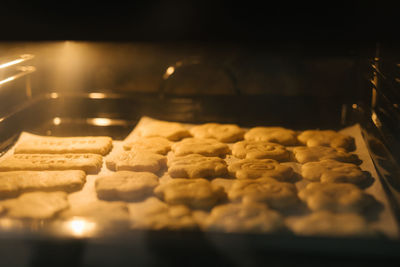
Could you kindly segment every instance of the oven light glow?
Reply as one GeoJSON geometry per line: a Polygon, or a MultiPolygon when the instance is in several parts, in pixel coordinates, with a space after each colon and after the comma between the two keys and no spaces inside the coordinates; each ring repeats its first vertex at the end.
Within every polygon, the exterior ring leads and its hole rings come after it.
{"type": "Polygon", "coordinates": [[[352,104],[352,108],[355,109],[357,109],[358,105],[356,104],[352,104]]]}
{"type": "Polygon", "coordinates": [[[4,68],[20,63],[24,61],[24,59],[16,59],[18,60],[14,60],[0,65],[0,69],[3,68],[4,68]]]}
{"type": "Polygon", "coordinates": [[[56,125],[60,125],[61,123],[61,119],[59,117],[55,117],[53,120],[53,124],[56,125]]]}
{"type": "Polygon", "coordinates": [[[88,119],[88,123],[98,126],[108,126],[112,124],[112,120],[107,118],[95,118],[91,119],[88,119]]]}
{"type": "Polygon", "coordinates": [[[10,77],[0,81],[0,85],[4,84],[11,81],[15,79],[15,77],[13,76],[11,77],[10,77]]]}
{"type": "Polygon", "coordinates": [[[55,99],[57,99],[59,96],[59,94],[55,92],[51,92],[53,93],[50,93],[50,98],[55,99]]]}
{"type": "Polygon", "coordinates": [[[90,234],[95,230],[96,226],[96,223],[86,220],[82,218],[75,218],[66,223],[66,227],[72,234],[73,235],[78,237],[91,235],[90,234]]]}
{"type": "Polygon", "coordinates": [[[164,79],[166,79],[175,72],[175,67],[171,66],[170,67],[169,66],[163,76],[164,79]]]}
{"type": "Polygon", "coordinates": [[[103,99],[107,96],[103,93],[90,93],[89,96],[89,98],[94,99],[103,99]]]}

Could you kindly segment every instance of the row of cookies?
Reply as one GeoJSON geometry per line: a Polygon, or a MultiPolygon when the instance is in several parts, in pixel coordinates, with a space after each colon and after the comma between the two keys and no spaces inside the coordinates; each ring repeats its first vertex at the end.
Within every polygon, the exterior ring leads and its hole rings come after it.
{"type": "Polygon", "coordinates": [[[98,173],[102,165],[102,156],[107,154],[112,148],[112,139],[108,137],[50,137],[38,136],[29,134],[29,138],[25,138],[17,143],[13,154],[3,158],[0,161],[0,205],[2,213],[9,217],[22,218],[36,218],[41,219],[50,218],[59,212],[69,207],[68,194],[79,190],[85,185],[87,173],[98,173]]]}
{"type": "MultiPolygon", "coordinates": [[[[181,142],[187,145],[185,149],[176,149],[177,145],[175,144],[171,146],[176,148],[172,150],[174,153],[178,150],[178,156],[173,159],[170,164],[169,160],[168,162],[169,168],[168,172],[174,177],[184,177],[193,178],[198,177],[217,176],[221,174],[221,172],[224,168],[223,164],[221,159],[213,158],[206,158],[204,155],[192,154],[189,152],[200,152],[207,155],[216,155],[214,154],[206,154],[204,153],[209,153],[210,149],[205,148],[203,141],[196,149],[196,144],[193,139],[187,138],[181,142]],[[214,167],[208,168],[204,168],[211,162],[215,162],[214,167]],[[185,165],[185,162],[188,168],[182,168],[182,165],[185,165]],[[192,167],[197,164],[199,166],[192,167]],[[217,168],[218,164],[221,168],[217,168]],[[177,165],[176,163],[177,160],[177,165]],[[220,170],[218,171],[215,170],[220,170]]],[[[219,151],[224,151],[219,143],[219,147],[215,146],[218,156],[219,151]]],[[[258,194],[253,192],[249,194],[251,199],[253,194],[253,196],[258,194]]],[[[149,136],[154,136],[159,134],[154,132],[149,136]]],[[[265,168],[263,171],[261,167],[258,172],[265,172],[265,168]]],[[[148,135],[149,131],[143,131],[146,132],[145,136],[148,135]]],[[[277,162],[272,161],[276,166],[277,162]]],[[[243,179],[250,178],[245,176],[243,179]]],[[[171,184],[172,188],[173,187],[177,186],[171,184]]],[[[198,139],[196,142],[201,143],[198,139]]],[[[182,146],[178,146],[178,148],[182,148],[182,146]]],[[[254,181],[250,181],[250,185],[254,181]]],[[[211,141],[207,140],[208,144],[211,141]]],[[[260,178],[258,177],[251,177],[254,178],[260,178]]],[[[181,204],[185,204],[185,201],[182,203],[181,204]]],[[[210,145],[213,145],[212,141],[210,145]]],[[[336,151],[331,149],[330,151],[336,151]]],[[[256,165],[253,161],[253,165],[256,165]]],[[[189,181],[183,181],[186,183],[189,181]]],[[[297,197],[293,197],[294,200],[297,197]]],[[[277,203],[281,203],[278,200],[277,203]]],[[[268,183],[263,182],[267,185],[268,183]]],[[[291,195],[294,196],[296,194],[291,195]]],[[[180,181],[178,182],[184,182],[180,181]]],[[[295,192],[295,190],[292,191],[295,192]]],[[[197,126],[200,127],[202,126],[197,126]]],[[[209,137],[211,136],[206,136],[209,137]]],[[[315,153],[315,148],[314,151],[315,153]]],[[[271,159],[270,162],[271,164],[271,159]]],[[[256,162],[259,163],[261,162],[256,162]]],[[[241,164],[244,165],[246,164],[241,164]]],[[[181,180],[183,179],[178,179],[181,180]]]]}

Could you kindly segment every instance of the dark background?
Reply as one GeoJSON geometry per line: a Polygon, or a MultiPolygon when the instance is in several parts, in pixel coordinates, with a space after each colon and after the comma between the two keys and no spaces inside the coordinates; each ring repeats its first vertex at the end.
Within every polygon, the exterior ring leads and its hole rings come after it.
{"type": "Polygon", "coordinates": [[[399,20],[396,15],[399,5],[393,2],[375,1],[260,1],[184,1],[172,0],[170,1],[79,1],[55,1],[47,3],[32,1],[26,3],[19,1],[2,1],[0,21],[2,40],[85,40],[158,41],[231,41],[245,42],[278,40],[293,41],[351,41],[360,42],[382,40],[399,41],[398,28],[399,20]]]}

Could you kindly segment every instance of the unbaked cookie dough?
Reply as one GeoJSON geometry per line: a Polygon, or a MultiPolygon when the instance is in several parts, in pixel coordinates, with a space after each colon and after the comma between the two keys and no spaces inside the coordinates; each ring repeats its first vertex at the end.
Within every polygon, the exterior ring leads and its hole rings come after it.
{"type": "Polygon", "coordinates": [[[265,141],[241,141],[234,144],[232,148],[232,155],[240,159],[273,159],[279,161],[288,161],[290,157],[289,151],[283,146],[279,144],[265,141]]]}
{"type": "Polygon", "coordinates": [[[215,139],[221,142],[228,143],[232,143],[243,139],[244,134],[245,130],[241,128],[234,124],[227,124],[211,123],[208,123],[196,126],[195,126],[190,129],[190,133],[196,138],[208,139],[209,138],[215,139]]]}
{"type": "Polygon", "coordinates": [[[322,146],[316,146],[314,147],[294,147],[293,151],[295,159],[300,163],[304,163],[316,161],[320,161],[326,159],[330,159],[343,162],[358,164],[362,163],[356,154],[348,153],[342,150],[337,150],[334,148],[322,146]]]}
{"type": "Polygon", "coordinates": [[[144,137],[142,138],[138,138],[134,140],[124,142],[123,147],[125,150],[130,151],[130,150],[137,151],[145,151],[163,155],[166,155],[171,149],[172,142],[167,139],[168,138],[160,137],[144,137]]]}
{"type": "Polygon", "coordinates": [[[244,136],[244,140],[255,141],[263,141],[276,143],[288,146],[295,145],[298,143],[297,139],[297,135],[295,131],[288,129],[280,127],[254,127],[249,130],[244,136]]]}
{"type": "Polygon", "coordinates": [[[181,157],[176,157],[168,160],[168,173],[171,177],[176,178],[206,178],[222,176],[227,173],[227,166],[226,162],[222,159],[218,157],[207,157],[197,154],[193,154],[181,157]]]}
{"type": "Polygon", "coordinates": [[[307,145],[308,147],[323,146],[329,146],[335,148],[341,148],[346,150],[351,151],[355,149],[355,141],[353,137],[347,135],[341,134],[335,131],[331,130],[307,130],[298,135],[298,139],[301,143],[307,145]]]}
{"type": "Polygon", "coordinates": [[[276,161],[271,159],[244,159],[231,163],[228,167],[230,174],[238,179],[254,179],[266,177],[273,178],[280,181],[291,181],[294,173],[292,168],[288,166],[283,165],[276,161]]]}
{"type": "Polygon", "coordinates": [[[190,138],[186,138],[172,145],[172,150],[175,156],[183,156],[191,154],[199,154],[205,156],[224,156],[230,152],[228,145],[220,142],[214,139],[206,139],[190,138]]]}
{"type": "Polygon", "coordinates": [[[182,124],[174,122],[161,121],[157,120],[153,120],[145,125],[141,125],[138,130],[138,135],[142,137],[153,137],[155,136],[164,137],[172,141],[177,141],[183,138],[191,136],[189,132],[182,124]]]}
{"type": "Polygon", "coordinates": [[[176,178],[178,179],[173,179],[164,184],[162,184],[155,188],[154,192],[159,198],[163,200],[167,203],[173,205],[185,205],[192,208],[197,209],[208,209],[210,208],[226,197],[223,187],[213,186],[207,179],[184,179],[176,178]]]}
{"type": "Polygon", "coordinates": [[[138,150],[132,151],[124,151],[117,153],[112,154],[106,158],[106,165],[110,170],[117,171],[124,171],[122,170],[131,171],[139,171],[157,173],[161,169],[165,167],[167,162],[167,158],[162,155],[150,152],[138,150]]]}

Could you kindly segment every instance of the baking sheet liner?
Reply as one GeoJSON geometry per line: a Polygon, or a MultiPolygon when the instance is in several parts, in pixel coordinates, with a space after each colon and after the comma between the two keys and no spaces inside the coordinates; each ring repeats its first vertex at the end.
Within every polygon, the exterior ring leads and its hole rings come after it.
{"type": "MultiPolygon", "coordinates": [[[[382,208],[373,214],[374,218],[370,219],[370,224],[372,228],[382,233],[389,238],[398,238],[398,227],[387,197],[380,181],[364,140],[361,133],[361,129],[359,123],[338,131],[340,132],[355,137],[356,149],[353,153],[356,153],[362,161],[361,169],[369,172],[374,180],[372,184],[364,190],[375,197],[378,202],[382,204],[382,208]]],[[[103,165],[101,171],[95,175],[87,175],[87,181],[81,190],[76,192],[70,193],[68,197],[70,209],[77,209],[83,205],[89,205],[96,202],[107,202],[98,199],[95,190],[95,181],[97,177],[114,173],[105,167],[105,161],[106,155],[103,159],[103,165]]],[[[134,128],[124,141],[113,141],[113,150],[109,153],[117,153],[123,150],[123,142],[127,140],[133,140],[139,137],[139,131],[141,127],[145,127],[147,123],[152,123],[154,119],[147,117],[142,117],[134,128]]],[[[299,214],[287,214],[286,220],[289,224],[305,214],[300,212],[299,214]]],[[[286,162],[281,164],[290,165],[298,174],[300,170],[301,164],[293,162],[286,162]]],[[[22,132],[17,142],[34,137],[35,135],[26,132],[22,132]]],[[[302,179],[295,184],[298,189],[303,188],[308,182],[302,179]]],[[[160,179],[161,184],[171,179],[168,174],[164,174],[160,179]]],[[[3,158],[13,154],[16,144],[5,153],[3,158]]],[[[237,160],[233,156],[229,156],[225,159],[228,163],[237,160]]],[[[0,219],[0,227],[7,218],[4,217],[0,219]]],[[[194,125],[190,124],[183,124],[189,129],[194,125]]],[[[112,220],[112,214],[110,214],[106,220],[112,220]]],[[[200,212],[198,216],[205,216],[200,212]]],[[[120,214],[117,219],[121,219],[120,214]]],[[[170,157],[171,153],[167,155],[170,157]]],[[[126,219],[129,220],[128,216],[126,219]]]]}

